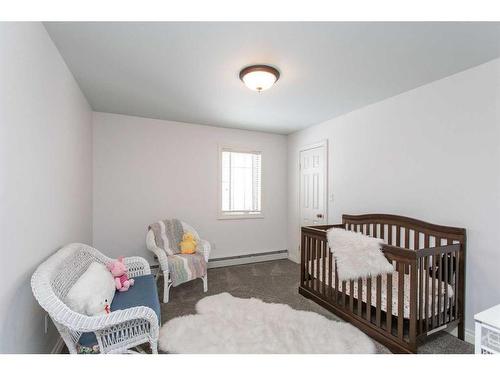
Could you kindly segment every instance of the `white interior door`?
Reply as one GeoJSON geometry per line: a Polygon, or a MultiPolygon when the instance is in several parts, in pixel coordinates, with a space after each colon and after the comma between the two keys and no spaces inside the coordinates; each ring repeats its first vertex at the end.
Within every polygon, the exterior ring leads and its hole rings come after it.
{"type": "Polygon", "coordinates": [[[313,146],[300,152],[300,202],[301,226],[327,224],[327,146],[326,142],[317,146],[313,146]]]}

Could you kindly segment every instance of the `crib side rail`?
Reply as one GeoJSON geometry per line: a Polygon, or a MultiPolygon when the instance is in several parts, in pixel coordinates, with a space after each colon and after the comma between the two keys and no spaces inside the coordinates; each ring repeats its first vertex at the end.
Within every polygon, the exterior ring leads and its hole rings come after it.
{"type": "MultiPolygon", "coordinates": [[[[325,247],[325,254],[328,250],[327,239],[327,230],[333,228],[345,228],[344,224],[335,224],[333,225],[305,226],[301,228],[300,262],[301,267],[300,276],[300,286],[304,286],[306,282],[310,282],[311,277],[307,269],[309,266],[309,262],[321,256],[317,252],[317,246],[325,247]]],[[[315,266],[316,263],[312,262],[315,266]]]]}
{"type": "MultiPolygon", "coordinates": [[[[438,263],[435,267],[430,266],[431,270],[435,268],[438,273],[441,268],[442,273],[441,277],[445,279],[444,259],[448,260],[448,278],[453,277],[454,298],[452,302],[451,313],[447,311],[448,317],[445,324],[458,322],[458,337],[464,341],[465,293],[466,253],[466,228],[438,225],[402,216],[382,214],[366,214],[364,215],[343,215],[342,219],[346,229],[358,231],[373,237],[381,238],[387,244],[399,246],[416,251],[433,248],[438,250],[443,246],[460,244],[460,250],[447,255],[442,255],[442,267],[439,268],[439,255],[434,256],[438,263]],[[454,268],[454,273],[450,274],[451,263],[454,268]]],[[[431,262],[433,258],[432,254],[426,261],[431,262]]],[[[424,330],[421,334],[426,333],[432,333],[428,330],[424,330]]],[[[435,326],[431,331],[439,327],[436,321],[435,326]]],[[[425,257],[422,261],[419,257],[419,262],[425,263],[425,257]]],[[[405,272],[409,274],[410,270],[406,268],[405,272]]]]}
{"type": "Polygon", "coordinates": [[[398,246],[383,244],[381,248],[385,256],[390,260],[400,258],[407,260],[408,262],[411,260],[416,260],[417,258],[415,251],[404,248],[402,248],[398,246]]]}
{"type": "Polygon", "coordinates": [[[393,279],[393,275],[370,277],[363,279],[344,281],[339,281],[336,264],[327,242],[326,230],[318,230],[313,228],[303,227],[301,237],[301,270],[300,287],[301,293],[305,294],[331,310],[340,317],[350,322],[390,348],[395,351],[415,352],[417,335],[416,324],[416,316],[417,296],[416,292],[417,274],[417,256],[414,251],[390,245],[384,245],[382,249],[388,260],[392,262],[398,274],[397,281],[393,279]],[[410,299],[410,312],[405,311],[405,288],[405,278],[410,280],[412,295],[406,297],[410,299]],[[393,282],[399,282],[397,296],[393,292],[393,282]],[[385,294],[385,306],[382,298],[385,294]],[[409,275],[405,273],[409,269],[409,275]]]}
{"type": "Polygon", "coordinates": [[[463,274],[464,253],[462,244],[449,241],[449,245],[444,245],[433,247],[420,249],[416,251],[417,256],[418,278],[418,304],[417,308],[418,336],[426,335],[439,328],[444,327],[457,322],[461,322],[463,318],[463,282],[460,280],[463,274]]]}

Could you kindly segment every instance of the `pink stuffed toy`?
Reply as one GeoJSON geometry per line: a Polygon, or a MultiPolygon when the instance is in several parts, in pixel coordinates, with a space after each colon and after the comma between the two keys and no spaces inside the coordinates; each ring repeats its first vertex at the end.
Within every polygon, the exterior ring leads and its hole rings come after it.
{"type": "Polygon", "coordinates": [[[117,260],[106,265],[108,269],[114,277],[116,288],[117,290],[123,292],[128,290],[130,286],[134,286],[134,279],[129,279],[127,274],[127,270],[126,266],[123,261],[123,257],[119,257],[117,260]]]}

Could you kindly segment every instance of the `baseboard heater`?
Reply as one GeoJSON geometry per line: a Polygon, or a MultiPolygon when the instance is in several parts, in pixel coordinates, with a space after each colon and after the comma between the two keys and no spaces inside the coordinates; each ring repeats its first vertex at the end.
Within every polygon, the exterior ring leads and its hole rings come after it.
{"type": "Polygon", "coordinates": [[[244,264],[255,263],[288,258],[288,250],[281,250],[277,251],[274,251],[262,253],[248,254],[243,255],[209,259],[208,268],[214,268],[244,264]]]}

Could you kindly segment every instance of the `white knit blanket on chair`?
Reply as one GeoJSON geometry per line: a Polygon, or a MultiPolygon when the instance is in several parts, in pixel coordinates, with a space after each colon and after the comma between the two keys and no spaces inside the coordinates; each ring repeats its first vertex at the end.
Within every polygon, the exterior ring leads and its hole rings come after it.
{"type": "Polygon", "coordinates": [[[394,267],[385,257],[381,249],[383,243],[381,239],[370,237],[360,233],[337,228],[331,228],[327,234],[327,238],[330,249],[336,261],[338,278],[341,281],[369,277],[394,272],[394,267]]]}

